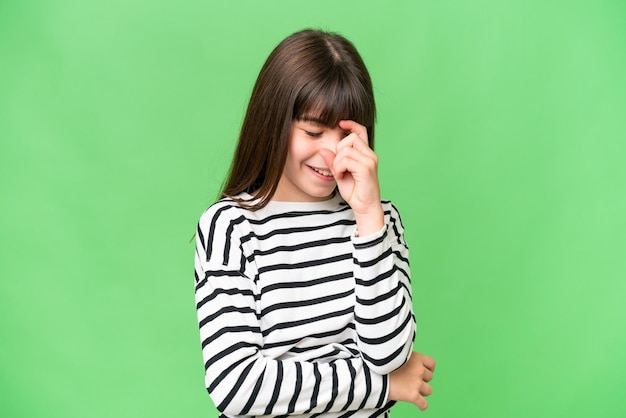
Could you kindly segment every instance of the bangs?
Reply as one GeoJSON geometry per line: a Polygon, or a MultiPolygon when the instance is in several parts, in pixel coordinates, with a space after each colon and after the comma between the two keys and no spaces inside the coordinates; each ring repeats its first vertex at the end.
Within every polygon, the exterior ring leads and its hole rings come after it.
{"type": "Polygon", "coordinates": [[[354,75],[346,75],[339,71],[333,71],[335,74],[324,74],[322,83],[313,80],[305,85],[300,91],[294,104],[293,120],[314,119],[329,127],[336,127],[340,120],[352,120],[367,127],[370,131],[374,123],[375,112],[373,96],[364,87],[362,82],[357,81],[354,75]]]}

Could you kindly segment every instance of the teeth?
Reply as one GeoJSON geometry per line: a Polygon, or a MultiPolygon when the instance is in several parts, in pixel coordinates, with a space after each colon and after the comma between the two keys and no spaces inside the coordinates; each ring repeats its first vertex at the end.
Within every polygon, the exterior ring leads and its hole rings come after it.
{"type": "Polygon", "coordinates": [[[332,176],[332,173],[330,171],[316,168],[314,167],[312,167],[314,171],[315,171],[325,176],[330,177],[332,176]]]}

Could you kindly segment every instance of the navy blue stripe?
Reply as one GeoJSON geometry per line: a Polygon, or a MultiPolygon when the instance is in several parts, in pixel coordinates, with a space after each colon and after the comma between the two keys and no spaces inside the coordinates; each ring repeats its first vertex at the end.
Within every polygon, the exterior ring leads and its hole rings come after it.
{"type": "Polygon", "coordinates": [[[362,354],[363,358],[370,363],[378,367],[384,366],[388,364],[401,354],[405,347],[400,347],[388,356],[383,358],[379,359],[374,358],[368,355],[364,351],[362,354]]]}
{"type": "Polygon", "coordinates": [[[291,264],[284,263],[282,264],[276,264],[269,266],[265,266],[258,269],[258,273],[261,274],[265,273],[269,271],[284,270],[300,269],[322,265],[341,261],[352,258],[352,253],[346,253],[326,258],[291,264]]]}
{"type": "Polygon", "coordinates": [[[213,300],[220,295],[227,295],[231,296],[236,295],[240,295],[246,297],[255,297],[251,290],[247,289],[234,288],[230,289],[216,288],[213,292],[204,298],[196,304],[196,309],[200,309],[203,305],[213,300]]]}
{"type": "Polygon", "coordinates": [[[372,325],[380,323],[388,320],[396,316],[402,310],[406,303],[406,298],[403,298],[402,303],[392,311],[384,315],[373,318],[363,318],[355,314],[355,320],[359,323],[367,325],[372,325]]]}
{"type": "Polygon", "coordinates": [[[203,286],[204,286],[209,278],[218,277],[242,277],[240,273],[235,271],[223,270],[211,271],[213,270],[207,270],[203,279],[196,284],[195,289],[197,291],[203,286]]]}
{"type": "Polygon", "coordinates": [[[243,314],[255,314],[255,312],[252,308],[248,307],[241,307],[227,306],[212,314],[205,317],[199,322],[200,328],[201,328],[207,323],[213,320],[222,315],[235,312],[243,314]]]}
{"type": "Polygon", "coordinates": [[[296,403],[302,387],[303,380],[302,371],[302,367],[299,362],[295,362],[296,370],[296,380],[295,389],[289,404],[288,409],[288,414],[294,413],[296,403]]]}
{"type": "Polygon", "coordinates": [[[364,249],[372,247],[381,243],[382,243],[387,236],[387,230],[385,229],[384,233],[379,237],[371,241],[362,243],[355,243],[354,245],[355,249],[364,249]]]}
{"type": "Polygon", "coordinates": [[[398,283],[396,287],[393,289],[372,299],[362,299],[357,296],[356,300],[358,304],[364,305],[365,306],[369,306],[374,305],[385,300],[393,297],[399,292],[402,287],[401,283],[398,283]]]}
{"type": "Polygon", "coordinates": [[[285,246],[280,246],[276,247],[266,250],[255,250],[252,255],[248,256],[247,259],[248,262],[252,262],[255,258],[255,257],[273,254],[280,252],[293,252],[298,251],[303,249],[319,247],[325,247],[331,244],[339,244],[344,243],[350,241],[350,237],[338,237],[334,238],[307,242],[295,245],[285,246]]]}
{"type": "Polygon", "coordinates": [[[218,339],[220,337],[225,334],[232,333],[247,332],[256,333],[260,334],[261,332],[260,327],[256,326],[250,326],[243,325],[237,326],[225,327],[221,328],[216,332],[202,341],[202,348],[218,339]]]}
{"type": "Polygon", "coordinates": [[[347,204],[338,210],[328,210],[306,211],[292,211],[271,215],[265,218],[257,219],[249,219],[250,223],[256,225],[262,225],[271,221],[285,219],[302,217],[306,217],[318,215],[323,215],[334,214],[344,212],[349,210],[350,208],[347,204]]]}
{"type": "Polygon", "coordinates": [[[276,361],[277,367],[277,374],[276,379],[274,382],[274,389],[272,397],[265,410],[265,415],[270,415],[274,407],[277,402],[281,388],[283,380],[283,366],[282,361],[278,360],[276,361]]]}
{"type": "Polygon", "coordinates": [[[388,247],[385,251],[380,254],[375,258],[371,260],[365,261],[360,260],[356,259],[355,260],[360,267],[363,268],[367,268],[375,265],[382,261],[388,257],[392,254],[392,249],[388,247]]]}
{"type": "Polygon", "coordinates": [[[358,409],[364,409],[366,403],[370,396],[372,389],[371,374],[370,369],[364,364],[362,365],[363,369],[363,372],[365,376],[366,391],[364,396],[358,409]]]}
{"type": "Polygon", "coordinates": [[[319,371],[319,367],[317,363],[313,363],[313,369],[315,380],[314,388],[310,400],[310,408],[304,414],[308,413],[316,407],[318,403],[318,399],[321,381],[321,375],[319,371]]]}
{"type": "Polygon", "coordinates": [[[290,302],[279,303],[269,306],[261,311],[261,317],[262,317],[273,311],[281,309],[287,309],[301,307],[305,307],[340,299],[350,296],[354,293],[354,289],[349,289],[348,291],[340,293],[307,300],[301,300],[290,302]]]}
{"type": "Polygon", "coordinates": [[[302,325],[305,325],[310,323],[328,319],[342,316],[350,314],[354,311],[352,306],[348,308],[340,311],[331,312],[322,315],[301,320],[279,323],[267,329],[262,331],[263,336],[266,337],[271,333],[279,329],[292,328],[302,325]]]}
{"type": "Polygon", "coordinates": [[[207,245],[205,249],[206,255],[206,261],[209,261],[211,259],[212,255],[213,238],[215,235],[215,231],[218,219],[223,212],[231,208],[231,206],[223,206],[216,210],[215,214],[213,214],[210,225],[207,237],[208,237],[207,245]]]}
{"type": "Polygon", "coordinates": [[[260,345],[246,342],[239,342],[219,352],[205,362],[205,369],[208,369],[208,365],[209,365],[234,352],[241,349],[246,348],[252,348],[256,350],[261,350],[262,347],[260,345]]]}
{"type": "Polygon", "coordinates": [[[262,373],[257,380],[250,396],[247,402],[244,406],[245,407],[241,410],[241,414],[244,415],[248,414],[254,403],[260,391],[263,381],[265,374],[266,369],[263,369],[262,373]]]}
{"type": "MultiPolygon", "coordinates": [[[[225,369],[212,381],[210,385],[207,386],[207,390],[211,393],[225,378],[229,374],[242,363],[253,357],[254,357],[255,354],[250,355],[240,359],[225,369]]],[[[208,369],[208,365],[205,365],[205,369],[208,369]]]]}
{"type": "Polygon", "coordinates": [[[200,242],[205,253],[206,253],[206,248],[204,235],[202,234],[202,230],[199,223],[198,222],[197,229],[197,233],[198,239],[200,242]]]}
{"type": "Polygon", "coordinates": [[[232,239],[231,239],[235,226],[240,224],[244,222],[246,219],[243,215],[231,220],[228,227],[226,231],[224,244],[223,259],[223,265],[228,265],[229,261],[230,248],[232,239]]]}
{"type": "MultiPolygon", "coordinates": [[[[258,235],[252,232],[246,235],[241,238],[241,242],[244,243],[252,239],[263,240],[270,238],[276,235],[286,235],[295,233],[310,232],[320,230],[325,230],[336,226],[349,225],[354,225],[356,221],[352,220],[343,219],[329,224],[312,226],[302,227],[294,227],[290,228],[276,229],[266,234],[258,235]]],[[[253,220],[248,220],[252,223],[253,223],[253,220]]]]}
{"type": "Polygon", "coordinates": [[[342,410],[344,410],[348,409],[352,403],[354,399],[355,383],[356,375],[356,371],[353,366],[351,362],[352,361],[346,361],[350,374],[351,377],[350,382],[350,389],[348,393],[348,398],[345,405],[342,410]]]}
{"type": "Polygon", "coordinates": [[[376,345],[383,344],[389,341],[405,330],[408,324],[412,319],[412,315],[410,314],[405,317],[405,319],[400,326],[388,334],[377,338],[366,338],[362,336],[359,336],[359,339],[363,342],[367,344],[376,345]]]}
{"type": "Polygon", "coordinates": [[[216,406],[219,411],[222,412],[225,410],[235,396],[250,372],[255,363],[251,362],[244,370],[239,377],[237,381],[229,393],[225,398],[222,403],[216,406]]]}
{"type": "Polygon", "coordinates": [[[391,269],[369,280],[359,279],[361,278],[356,278],[355,281],[357,285],[362,286],[368,287],[373,286],[386,279],[390,277],[394,274],[396,270],[396,266],[394,264],[391,269]]]}
{"type": "Polygon", "coordinates": [[[268,293],[274,290],[283,289],[290,288],[288,289],[297,288],[308,288],[317,285],[340,280],[349,278],[353,276],[353,271],[349,271],[338,274],[331,275],[316,279],[305,281],[299,282],[295,282],[277,283],[264,287],[261,291],[261,295],[268,293]]]}
{"type": "MultiPolygon", "coordinates": [[[[355,323],[348,323],[343,327],[339,329],[313,334],[306,334],[307,339],[320,339],[329,337],[334,335],[338,335],[344,332],[347,328],[355,329],[355,323]]],[[[270,344],[268,343],[264,345],[264,348],[271,349],[284,346],[288,346],[296,344],[302,341],[303,336],[299,336],[299,337],[270,344]]],[[[307,348],[303,348],[299,351],[295,348],[289,351],[296,352],[300,352],[309,351],[307,348]]],[[[309,349],[315,348],[314,346],[309,349]]]]}

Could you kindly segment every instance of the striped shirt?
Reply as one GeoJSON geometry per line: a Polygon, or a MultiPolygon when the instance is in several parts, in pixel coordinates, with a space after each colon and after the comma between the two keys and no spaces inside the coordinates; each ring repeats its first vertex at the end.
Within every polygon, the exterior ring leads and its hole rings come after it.
{"type": "Polygon", "coordinates": [[[385,226],[375,234],[358,237],[353,211],[338,195],[324,202],[271,202],[259,211],[246,210],[230,199],[223,199],[211,206],[200,218],[196,239],[195,274],[195,294],[207,390],[222,417],[386,417],[393,403],[388,400],[388,374],[402,365],[410,355],[415,334],[415,323],[412,309],[408,251],[399,214],[391,202],[383,202],[385,226]]]}

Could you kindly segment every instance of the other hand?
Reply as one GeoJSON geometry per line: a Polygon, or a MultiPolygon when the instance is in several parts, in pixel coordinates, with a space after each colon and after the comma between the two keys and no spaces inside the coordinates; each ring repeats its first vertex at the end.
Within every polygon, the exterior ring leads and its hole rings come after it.
{"type": "Polygon", "coordinates": [[[428,407],[428,403],[425,398],[432,394],[432,388],[429,383],[432,379],[436,364],[434,359],[423,354],[413,352],[408,360],[404,365],[389,374],[389,399],[392,400],[408,402],[413,404],[423,411],[428,407]]]}

